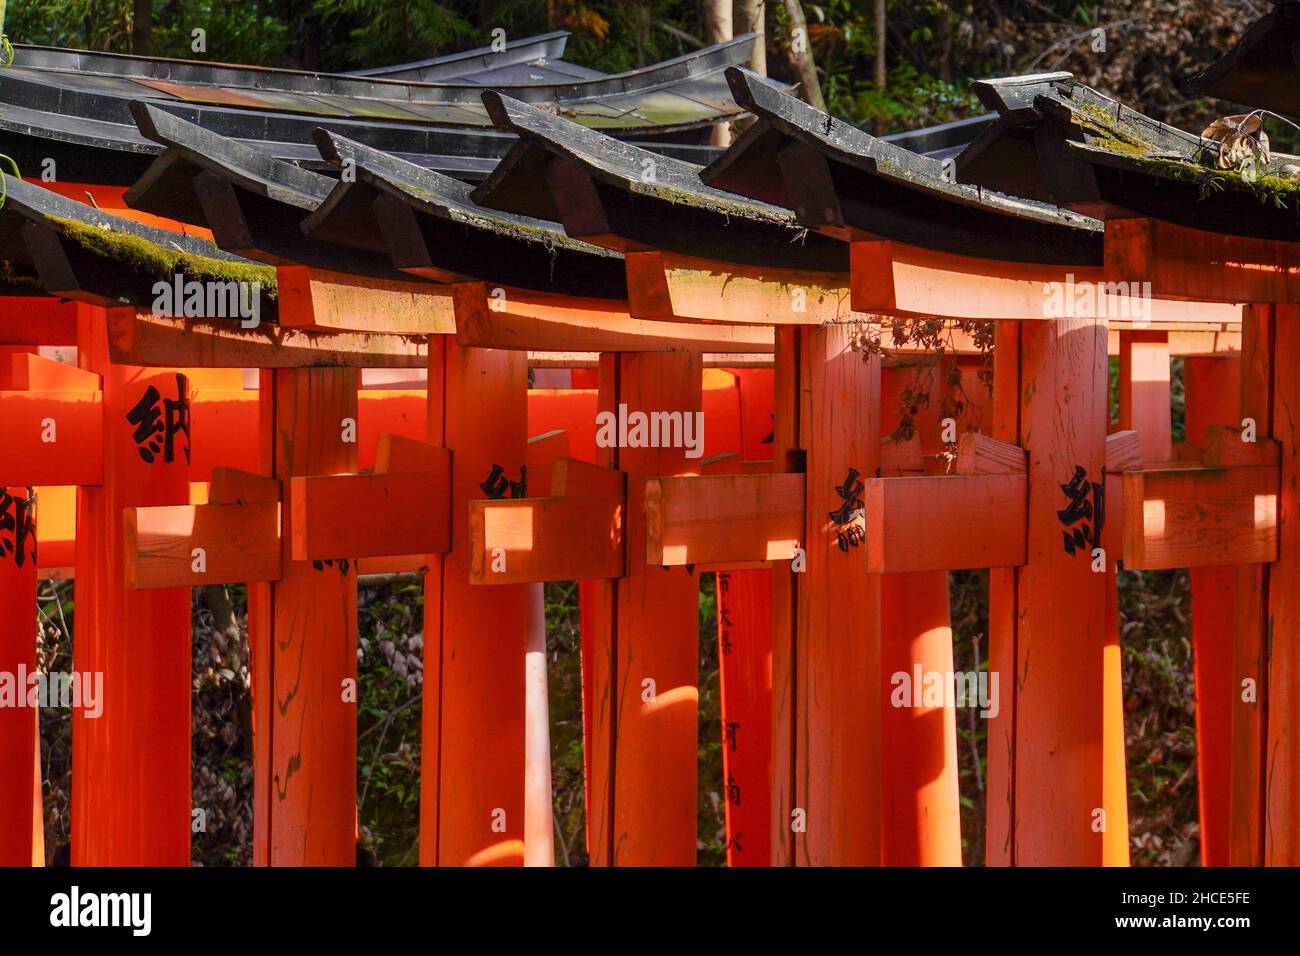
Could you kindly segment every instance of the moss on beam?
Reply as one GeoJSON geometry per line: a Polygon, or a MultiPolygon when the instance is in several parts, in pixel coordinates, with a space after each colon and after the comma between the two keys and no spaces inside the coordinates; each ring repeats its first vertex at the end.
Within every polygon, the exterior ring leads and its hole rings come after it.
{"type": "MultiPolygon", "coordinates": [[[[1186,182],[1199,187],[1201,200],[1227,187],[1250,193],[1261,203],[1272,201],[1279,208],[1289,207],[1288,199],[1300,194],[1300,179],[1286,177],[1266,170],[1280,168],[1272,163],[1253,178],[1247,178],[1240,169],[1225,169],[1199,162],[1190,155],[1181,160],[1159,155],[1160,151],[1144,137],[1138,128],[1117,118],[1093,103],[1079,103],[1071,106],[1076,124],[1090,135],[1088,146],[1128,159],[1153,176],[1186,182]]],[[[1209,149],[1211,154],[1217,154],[1217,149],[1209,149]]]]}
{"type": "Polygon", "coordinates": [[[51,216],[46,219],[65,236],[93,254],[125,264],[139,272],[158,279],[168,279],[178,273],[195,279],[229,281],[260,285],[262,295],[274,299],[278,295],[276,270],[271,266],[239,260],[221,259],[170,249],[140,236],[90,224],[75,219],[51,216]]]}

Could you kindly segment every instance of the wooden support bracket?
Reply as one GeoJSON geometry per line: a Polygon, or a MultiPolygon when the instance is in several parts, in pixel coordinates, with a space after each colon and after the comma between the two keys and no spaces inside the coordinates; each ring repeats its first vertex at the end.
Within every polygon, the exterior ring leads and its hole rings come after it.
{"type": "Polygon", "coordinates": [[[981,474],[867,479],[863,496],[865,506],[867,572],[874,574],[1019,566],[1026,561],[1027,505],[1027,477],[1023,474],[981,474]]]}
{"type": "Polygon", "coordinates": [[[244,368],[352,367],[363,368],[428,368],[428,336],[334,331],[263,323],[255,328],[241,328],[237,320],[199,320],[158,316],[129,309],[111,309],[106,312],[110,356],[115,363],[165,367],[244,368]]]}
{"type": "Polygon", "coordinates": [[[568,458],[559,458],[554,462],[551,497],[471,501],[469,517],[470,541],[470,581],[475,584],[504,584],[559,580],[581,580],[624,577],[627,565],[623,526],[627,500],[624,473],[568,458]]]}
{"type": "Polygon", "coordinates": [[[1300,256],[1295,243],[1199,230],[1145,217],[1108,221],[1105,234],[1105,279],[1114,282],[1147,282],[1150,294],[1158,298],[1186,299],[1201,303],[1300,302],[1300,256]]]}
{"type": "Polygon", "coordinates": [[[664,566],[786,560],[793,558],[795,549],[804,538],[805,476],[799,473],[774,473],[652,478],[646,481],[645,494],[647,525],[646,562],[664,566]]]}
{"type": "Polygon", "coordinates": [[[283,568],[280,532],[280,483],[275,479],[227,468],[214,469],[209,504],[124,508],[124,570],[126,587],[136,589],[183,587],[279,580],[283,568]]]}
{"type": "MultiPolygon", "coordinates": [[[[1093,311],[1108,318],[1112,328],[1165,327],[1169,322],[1220,325],[1240,322],[1240,297],[1188,296],[1200,301],[1169,303],[1144,298],[1140,282],[1137,296],[1128,295],[1129,286],[1108,285],[1112,225],[1107,225],[1107,272],[1097,266],[1062,266],[987,260],[924,249],[888,240],[858,241],[851,243],[851,306],[858,312],[925,317],[935,316],[979,320],[1048,320],[1093,311]]],[[[1146,279],[1150,274],[1140,271],[1123,275],[1128,280],[1146,279]]]]}
{"type": "Polygon", "coordinates": [[[1275,562],[1279,555],[1278,504],[1280,473],[1275,465],[1160,469],[1126,472],[1123,477],[1125,499],[1123,553],[1126,568],[1145,570],[1275,562]]]}
{"type": "Polygon", "coordinates": [[[13,354],[12,365],[0,379],[0,445],[5,451],[0,457],[0,486],[53,485],[99,486],[103,481],[103,401],[99,375],[27,353],[13,354]]]}

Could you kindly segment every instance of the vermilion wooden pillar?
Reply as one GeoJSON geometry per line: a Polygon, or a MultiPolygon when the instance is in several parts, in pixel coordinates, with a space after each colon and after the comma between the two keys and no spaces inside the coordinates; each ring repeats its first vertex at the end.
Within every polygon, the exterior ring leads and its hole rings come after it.
{"type": "MultiPolygon", "coordinates": [[[[893,706],[894,674],[904,674],[910,687],[919,675],[939,674],[946,678],[953,673],[953,652],[947,571],[932,571],[881,576],[881,668],[882,740],[888,742],[887,771],[883,776],[883,862],[890,866],[961,866],[962,857],[955,706],[948,693],[938,706],[913,706],[910,694],[905,707],[893,706]]],[[[891,434],[898,424],[898,396],[903,389],[928,390],[931,402],[916,418],[917,436],[926,455],[940,451],[941,368],[900,367],[882,370],[882,433],[891,434]]]]}
{"type": "Polygon", "coordinates": [[[132,506],[188,503],[188,435],[180,431],[178,401],[188,401],[186,380],[175,371],[116,365],[109,363],[104,309],[78,303],[78,365],[103,376],[103,486],[79,488],[76,551],[74,671],[93,679],[102,674],[102,715],[92,719],[83,708],[73,710],[72,864],[188,866],[190,845],[190,729],[191,691],[190,597],[188,589],[127,590],[123,583],[123,509],[132,506]]]}
{"type": "Polygon", "coordinates": [[[989,864],[1048,865],[1100,865],[1103,860],[1103,704],[1107,577],[1092,570],[1091,539],[1069,553],[1064,541],[1078,529],[1093,538],[1096,497],[1091,485],[1103,483],[1107,410],[1107,345],[1105,324],[1088,318],[999,325],[995,374],[995,436],[1004,440],[1014,426],[1028,455],[1029,493],[1027,565],[992,573],[990,595],[991,667],[1000,670],[1003,700],[989,737],[988,856],[989,864]],[[1085,501],[1092,509],[1087,517],[1076,517],[1085,501]]]}
{"type": "Polygon", "coordinates": [[[770,820],[771,768],[771,570],[745,570],[717,573],[717,596],[720,688],[722,705],[724,795],[726,803],[727,861],[729,866],[769,866],[771,861],[770,820]]]}
{"type": "MultiPolygon", "coordinates": [[[[39,708],[26,706],[27,685],[19,680],[19,675],[37,673],[36,634],[36,599],[37,577],[35,525],[35,499],[26,487],[0,487],[0,610],[0,671],[12,676],[17,697],[0,705],[0,867],[43,865],[42,816],[40,812],[40,771],[38,725],[39,708]]],[[[0,349],[0,358],[8,358],[0,349]]]]}
{"type": "Polygon", "coordinates": [[[881,576],[882,733],[885,767],[883,779],[884,863],[891,866],[958,866],[962,865],[955,709],[948,693],[938,706],[891,706],[892,674],[905,674],[910,688],[918,675],[938,674],[947,679],[954,669],[947,572],[919,572],[881,576]]]}
{"type": "MultiPolygon", "coordinates": [[[[1120,331],[1117,430],[1137,432],[1143,464],[1157,466],[1172,460],[1171,359],[1167,333],[1152,331],[1120,331]]],[[[1128,866],[1130,862],[1128,826],[1126,755],[1122,653],[1120,632],[1118,576],[1120,554],[1106,555],[1107,631],[1104,653],[1103,732],[1103,800],[1107,826],[1103,838],[1103,866],[1128,866]]],[[[1120,502],[1115,501],[1109,511],[1114,521],[1120,519],[1120,502]]],[[[1113,481],[1107,483],[1112,492],[1122,486],[1113,481]]]]}
{"type": "MultiPolygon", "coordinates": [[[[1233,642],[1236,569],[1231,566],[1190,568],[1194,662],[1200,843],[1202,866],[1230,865],[1230,801],[1232,774],[1231,726],[1234,695],[1241,692],[1233,671],[1233,642]]],[[[1188,357],[1184,362],[1186,442],[1189,452],[1199,457],[1208,427],[1215,425],[1239,427],[1240,361],[1234,356],[1217,357],[1188,357]]]]}
{"type": "Polygon", "coordinates": [[[777,337],[774,466],[777,471],[806,471],[806,571],[776,564],[773,573],[773,862],[777,865],[878,865],[881,861],[880,578],[864,573],[865,553],[850,540],[849,529],[863,527],[860,517],[843,524],[831,516],[848,517],[862,506],[858,481],[875,474],[880,454],[880,377],[877,357],[869,361],[851,349],[847,325],[779,329],[777,337]]]}
{"type": "MultiPolygon", "coordinates": [[[[698,474],[698,459],[687,459],[682,448],[602,447],[597,463],[615,467],[627,475],[626,545],[628,558],[626,577],[596,582],[593,588],[593,636],[590,661],[592,746],[588,814],[590,858],[593,865],[694,866],[697,824],[698,582],[689,569],[650,567],[646,562],[644,482],[648,477],[698,474]]],[[[697,353],[601,354],[599,408],[613,412],[625,404],[628,411],[693,413],[701,408],[701,356],[697,353]]]]}
{"type": "MultiPolygon", "coordinates": [[[[716,577],[718,643],[728,866],[769,866],[771,862],[771,709],[772,573],[770,569],[719,572],[716,577]]],[[[772,433],[774,376],[771,369],[734,370],[739,400],[737,451],[742,462],[769,461],[773,446],[766,440],[772,433]]],[[[717,449],[710,430],[710,451],[717,449]]]]}
{"type": "Polygon", "coordinates": [[[1119,410],[1119,430],[1137,430],[1141,442],[1143,463],[1159,464],[1172,459],[1171,416],[1171,371],[1168,333],[1147,331],[1120,331],[1119,410]]]}
{"type": "MultiPolygon", "coordinates": [[[[1270,753],[1268,735],[1269,682],[1270,594],[1276,565],[1250,564],[1236,566],[1232,639],[1231,754],[1232,768],[1229,799],[1229,863],[1238,866],[1262,865],[1265,861],[1265,803],[1266,755],[1270,753]]],[[[1275,428],[1274,384],[1277,355],[1275,351],[1276,307],[1256,304],[1243,310],[1240,407],[1241,418],[1254,424],[1257,437],[1284,438],[1275,428]]],[[[1283,519],[1285,496],[1279,501],[1278,518],[1283,519]]]]}
{"type": "Polygon", "coordinates": [[[291,551],[292,476],[350,473],[356,470],[357,369],[282,369],[262,371],[260,401],[265,472],[281,481],[282,577],[278,581],[250,586],[250,637],[253,642],[255,732],[255,862],[277,865],[353,866],[355,858],[357,596],[355,565],[345,559],[326,561],[293,561],[291,551]]]}
{"type": "Polygon", "coordinates": [[[1270,568],[1268,591],[1266,753],[1264,837],[1264,864],[1271,866],[1300,866],[1300,433],[1295,412],[1300,406],[1300,306],[1277,305],[1274,315],[1273,346],[1272,437],[1281,444],[1281,482],[1277,510],[1280,533],[1279,559],[1270,568]]]}
{"type": "Polygon", "coordinates": [[[452,551],[442,558],[431,556],[426,581],[420,861],[422,865],[521,865],[523,861],[525,728],[525,666],[527,647],[527,586],[515,584],[486,588],[469,584],[468,501],[504,495],[509,482],[523,481],[527,432],[527,370],[525,353],[461,347],[448,337],[432,336],[430,348],[429,403],[429,443],[452,450],[452,551]]]}

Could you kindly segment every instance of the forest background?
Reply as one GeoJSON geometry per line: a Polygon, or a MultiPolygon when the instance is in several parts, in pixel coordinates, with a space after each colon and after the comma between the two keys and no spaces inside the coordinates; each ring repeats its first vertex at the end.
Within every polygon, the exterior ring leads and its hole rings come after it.
{"type": "MultiPolygon", "coordinates": [[[[1156,118],[1194,131],[1231,108],[1185,93],[1185,80],[1221,55],[1271,5],[1261,0],[1116,0],[1091,4],[1056,0],[828,0],[819,4],[788,0],[315,0],[10,0],[3,25],[12,42],[332,71],[392,64],[487,45],[498,27],[512,39],[556,29],[572,31],[565,58],[610,73],[647,65],[744,32],[757,32],[752,67],[798,86],[803,97],[876,134],[923,127],[984,112],[969,89],[971,79],[1061,69],[1156,118]],[[194,29],[204,30],[204,51],[193,52],[194,29]]],[[[1121,573],[1131,847],[1136,865],[1194,865],[1198,859],[1194,713],[1187,573],[1121,573]]],[[[364,838],[386,865],[413,865],[416,859],[423,589],[418,578],[362,582],[358,796],[364,838]]],[[[207,831],[193,837],[193,860],[202,865],[246,865],[250,859],[251,808],[246,613],[242,587],[194,590],[194,804],[207,810],[207,831]]],[[[584,865],[579,658],[575,584],[547,586],[557,859],[561,865],[584,865]]],[[[704,574],[700,594],[700,748],[699,863],[725,861],[714,581],[704,574]]],[[[70,790],[70,723],[64,710],[42,713],[48,855],[67,839],[70,790]]],[[[983,858],[984,732],[981,720],[959,720],[964,854],[969,865],[983,858]]],[[[986,580],[972,573],[951,576],[956,668],[987,666],[986,580]]],[[[43,663],[69,670],[76,611],[69,582],[43,582],[40,618],[43,663]]],[[[1174,440],[1182,440],[1181,362],[1174,362],[1174,440]]],[[[1285,129],[1276,131],[1275,147],[1294,143],[1285,129]]]]}

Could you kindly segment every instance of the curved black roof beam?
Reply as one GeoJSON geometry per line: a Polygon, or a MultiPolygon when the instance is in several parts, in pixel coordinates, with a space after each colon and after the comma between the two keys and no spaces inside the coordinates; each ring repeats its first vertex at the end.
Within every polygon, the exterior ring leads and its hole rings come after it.
{"type": "Polygon", "coordinates": [[[151,309],[156,297],[154,286],[159,282],[172,283],[178,275],[183,281],[258,283],[261,287],[261,319],[274,322],[278,314],[275,303],[276,281],[272,268],[223,252],[206,240],[151,227],[108,214],[35,185],[8,176],[5,202],[0,211],[0,255],[21,273],[35,272],[49,294],[70,296],[107,307],[130,305],[142,310],[151,309]]]}
{"type": "Polygon", "coordinates": [[[334,179],[273,158],[261,151],[197,127],[140,101],[132,105],[143,134],[167,148],[124,196],[131,208],[210,228],[220,249],[275,265],[301,264],[328,270],[392,279],[408,278],[392,267],[381,243],[337,245],[310,238],[301,229],[301,220],[316,209],[333,187],[334,179]]]}
{"type": "Polygon", "coordinates": [[[1252,178],[1238,169],[1218,169],[1219,144],[1150,118],[1060,73],[983,81],[974,85],[981,99],[1001,114],[998,125],[957,157],[958,180],[1013,192],[1044,191],[1055,203],[1098,218],[1149,217],[1197,229],[1251,237],[1295,241],[1300,238],[1300,181],[1282,167],[1300,163],[1295,157],[1276,153],[1252,178]]]}
{"type": "MultiPolygon", "coordinates": [[[[162,148],[139,132],[129,106],[147,90],[129,85],[124,91],[108,92],[98,87],[75,92],[45,81],[37,71],[14,68],[0,70],[0,128],[5,152],[18,162],[20,169],[42,169],[47,160],[53,160],[59,180],[128,186],[137,180],[162,148]]],[[[386,121],[373,118],[323,117],[187,104],[171,100],[154,100],[151,104],[211,132],[263,149],[275,158],[321,171],[328,169],[311,143],[311,131],[319,126],[439,172],[470,180],[482,179],[514,142],[514,136],[486,127],[440,127],[386,121]]],[[[648,148],[668,154],[713,158],[717,148],[656,142],[648,148]]]]}
{"type": "Polygon", "coordinates": [[[709,185],[793,208],[802,224],[845,241],[885,238],[960,255],[1033,263],[1093,265],[1102,263],[1102,223],[1069,211],[954,182],[953,164],[909,151],[825,114],[749,71],[732,68],[727,75],[737,101],[759,119],[700,176],[709,185]]]}
{"type": "Polygon", "coordinates": [[[498,51],[488,46],[387,66],[344,71],[345,75],[391,79],[419,82],[435,82],[453,79],[477,81],[480,74],[537,63],[548,69],[553,62],[560,62],[563,67],[579,71],[570,75],[603,75],[596,71],[589,71],[561,61],[571,32],[560,30],[512,40],[506,40],[498,51]]]}
{"type": "Polygon", "coordinates": [[[474,190],[473,198],[486,206],[562,222],[568,235],[626,252],[663,250],[700,258],[763,266],[837,272],[848,271],[848,248],[841,243],[808,232],[788,209],[713,188],[700,179],[703,167],[657,155],[491,90],[482,96],[496,124],[521,138],[486,180],[474,190]]]}
{"type": "Polygon", "coordinates": [[[623,300],[627,293],[622,257],[618,253],[568,237],[557,223],[482,207],[472,199],[470,186],[320,129],[315,138],[322,155],[336,165],[347,164],[354,175],[338,182],[316,211],[303,221],[302,228],[310,236],[347,244],[364,234],[381,235],[394,265],[406,272],[445,282],[471,278],[547,292],[623,300]]]}
{"type": "MultiPolygon", "coordinates": [[[[15,77],[57,88],[65,98],[93,95],[217,106],[240,110],[305,114],[324,119],[334,117],[470,127],[491,125],[480,98],[482,83],[414,83],[388,79],[106,54],[59,51],[40,55],[29,53],[33,66],[19,59],[5,71],[15,77]]],[[[748,35],[682,56],[624,73],[546,83],[495,84],[524,100],[560,110],[584,124],[624,134],[647,134],[701,128],[738,114],[722,74],[725,68],[748,60],[753,37],[748,35]]]]}
{"type": "Polygon", "coordinates": [[[1263,108],[1294,117],[1300,117],[1300,5],[1290,0],[1272,0],[1277,7],[1256,22],[1229,51],[1204,71],[1189,80],[1187,86],[1194,93],[1234,102],[1252,108],[1263,108]]]}

